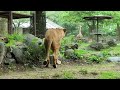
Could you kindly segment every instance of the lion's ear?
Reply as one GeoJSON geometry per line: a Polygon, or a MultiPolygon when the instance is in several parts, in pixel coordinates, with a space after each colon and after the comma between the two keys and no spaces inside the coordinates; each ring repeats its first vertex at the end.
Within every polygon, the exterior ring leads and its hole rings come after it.
{"type": "Polygon", "coordinates": [[[63,29],[64,33],[66,33],[68,31],[65,29],[63,29]]]}

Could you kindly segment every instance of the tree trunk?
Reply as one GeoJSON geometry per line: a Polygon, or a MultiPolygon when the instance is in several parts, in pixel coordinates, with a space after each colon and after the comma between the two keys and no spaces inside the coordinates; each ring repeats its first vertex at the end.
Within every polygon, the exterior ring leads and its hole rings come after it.
{"type": "Polygon", "coordinates": [[[116,28],[117,32],[116,30],[118,39],[120,42],[120,26],[117,22],[117,30],[116,28]]]}
{"type": "Polygon", "coordinates": [[[30,11],[30,13],[33,17],[30,18],[30,33],[34,35],[35,35],[34,24],[33,25],[34,21],[33,18],[34,20],[34,11],[30,11]]]}
{"type": "Polygon", "coordinates": [[[45,11],[36,11],[36,36],[40,38],[44,38],[44,37],[46,30],[46,15],[45,11]]]}

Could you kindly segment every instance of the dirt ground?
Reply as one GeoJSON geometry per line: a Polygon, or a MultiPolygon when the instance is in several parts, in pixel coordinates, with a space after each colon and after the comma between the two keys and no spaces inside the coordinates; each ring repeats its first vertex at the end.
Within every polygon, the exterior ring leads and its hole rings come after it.
{"type": "Polygon", "coordinates": [[[88,65],[88,64],[86,65],[82,65],[74,63],[68,63],[59,65],[58,66],[55,70],[51,65],[49,68],[36,68],[36,67],[31,69],[29,68],[25,69],[24,67],[21,67],[17,66],[20,67],[16,70],[12,70],[14,69],[10,70],[10,69],[5,71],[1,71],[0,74],[0,79],[119,79],[120,77],[120,63],[107,63],[88,65]]]}

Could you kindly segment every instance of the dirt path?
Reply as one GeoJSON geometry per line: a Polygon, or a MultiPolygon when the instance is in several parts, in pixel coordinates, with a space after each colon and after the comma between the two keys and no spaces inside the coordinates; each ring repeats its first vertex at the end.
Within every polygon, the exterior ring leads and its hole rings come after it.
{"type": "Polygon", "coordinates": [[[74,64],[64,64],[60,65],[55,69],[51,66],[48,68],[36,68],[28,70],[20,71],[13,71],[9,70],[9,72],[5,73],[0,73],[0,79],[91,79],[108,78],[120,78],[120,64],[118,63],[108,63],[93,65],[81,65],[73,63],[74,64]]]}

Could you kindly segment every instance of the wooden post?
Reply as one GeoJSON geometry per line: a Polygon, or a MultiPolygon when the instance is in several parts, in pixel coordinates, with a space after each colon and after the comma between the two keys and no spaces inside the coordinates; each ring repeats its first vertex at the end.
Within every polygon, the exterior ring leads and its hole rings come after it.
{"type": "Polygon", "coordinates": [[[12,11],[9,11],[8,20],[8,34],[12,34],[13,33],[12,29],[13,29],[12,25],[13,21],[13,16],[12,11]]]}
{"type": "Polygon", "coordinates": [[[98,24],[99,22],[97,17],[97,42],[99,42],[98,30],[99,29],[98,24]]]}
{"type": "Polygon", "coordinates": [[[34,11],[33,18],[33,24],[34,34],[36,37],[36,11],[34,11]]]}
{"type": "Polygon", "coordinates": [[[32,17],[30,17],[30,33],[33,34],[34,34],[33,29],[33,11],[30,11],[30,15],[32,15],[32,17]]]}

